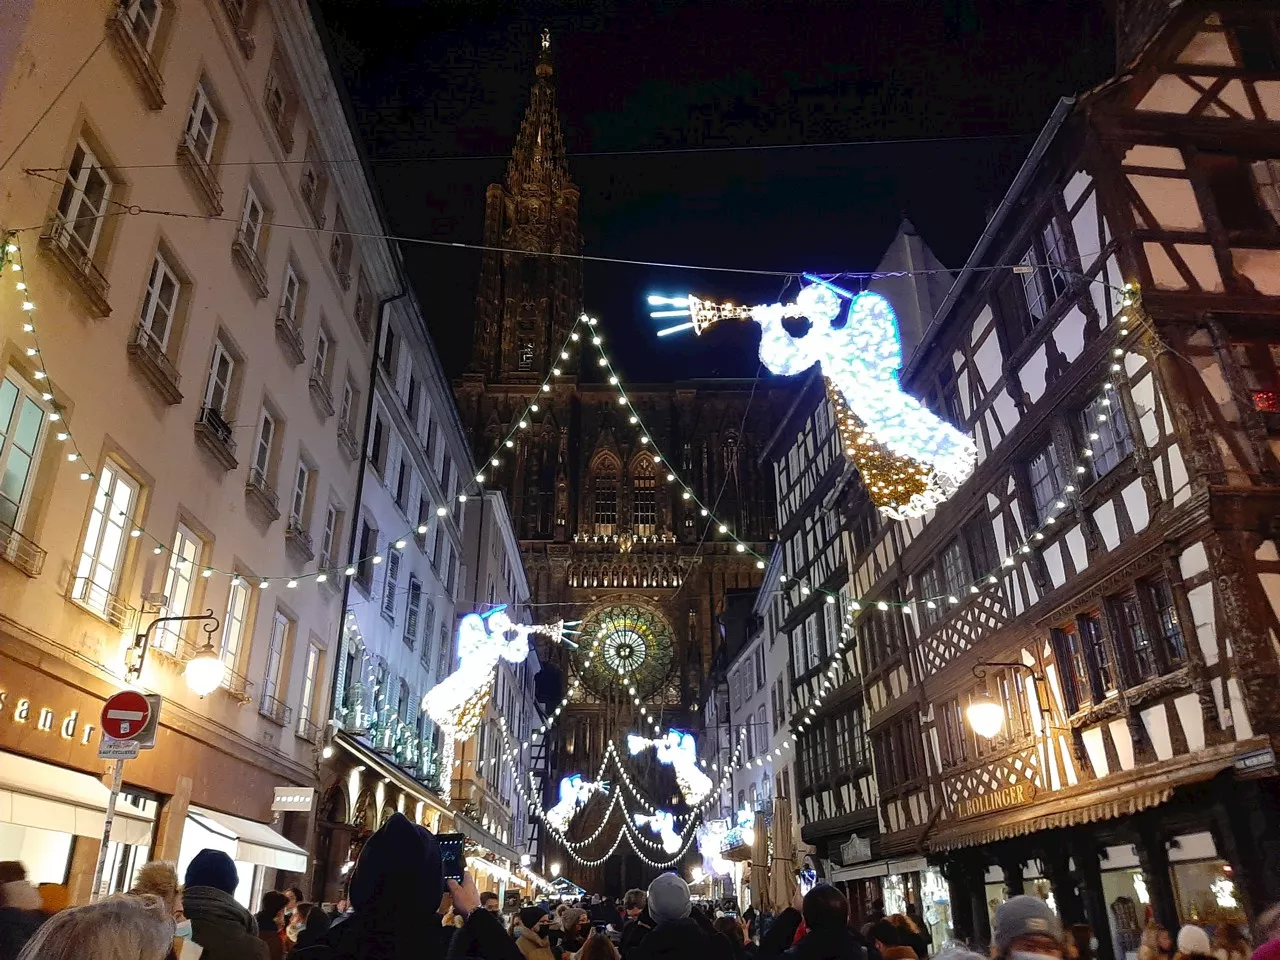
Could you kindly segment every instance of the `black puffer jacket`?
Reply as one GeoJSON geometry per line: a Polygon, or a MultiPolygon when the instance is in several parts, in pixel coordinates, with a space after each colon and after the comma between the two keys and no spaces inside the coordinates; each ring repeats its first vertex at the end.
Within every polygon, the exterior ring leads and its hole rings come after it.
{"type": "Polygon", "coordinates": [[[710,931],[694,917],[684,919],[660,922],[641,939],[628,953],[628,960],[731,960],[731,947],[726,939],[710,931]]]}
{"type": "Polygon", "coordinates": [[[269,960],[268,946],[258,937],[258,925],[252,914],[229,894],[211,886],[191,886],[183,891],[183,911],[192,923],[192,940],[203,948],[202,960],[269,960]]]}

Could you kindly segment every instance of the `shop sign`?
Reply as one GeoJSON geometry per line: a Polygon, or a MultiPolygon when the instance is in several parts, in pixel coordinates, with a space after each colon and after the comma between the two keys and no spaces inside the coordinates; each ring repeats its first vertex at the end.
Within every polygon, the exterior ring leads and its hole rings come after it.
{"type": "Polygon", "coordinates": [[[11,721],[16,724],[24,724],[38,731],[51,734],[55,733],[67,740],[76,740],[83,745],[90,743],[95,729],[94,724],[80,723],[78,710],[73,710],[60,719],[50,707],[35,705],[29,697],[14,697],[7,691],[0,689],[0,719],[11,721]]]}
{"type": "Polygon", "coordinates": [[[312,808],[315,794],[314,788],[291,786],[282,787],[278,786],[274,788],[273,802],[271,809],[276,812],[310,812],[312,808]]]}
{"type": "Polygon", "coordinates": [[[960,820],[1019,807],[1032,802],[1036,794],[1036,785],[1029,781],[1021,781],[1017,783],[995,789],[983,794],[957,800],[955,804],[955,819],[960,820]]]}
{"type": "Polygon", "coordinates": [[[840,847],[840,864],[846,866],[866,861],[871,858],[871,840],[854,835],[840,847]]]}

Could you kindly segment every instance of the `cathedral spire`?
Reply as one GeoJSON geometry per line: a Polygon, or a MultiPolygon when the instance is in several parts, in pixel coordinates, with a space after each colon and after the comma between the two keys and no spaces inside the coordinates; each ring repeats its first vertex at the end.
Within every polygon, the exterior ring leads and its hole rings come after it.
{"type": "Polygon", "coordinates": [[[535,70],[535,78],[529,103],[521,123],[507,172],[507,185],[509,189],[517,189],[523,184],[540,182],[550,186],[559,186],[568,182],[569,177],[562,132],[557,111],[551,54],[551,35],[548,28],[541,31],[539,57],[535,70]]]}

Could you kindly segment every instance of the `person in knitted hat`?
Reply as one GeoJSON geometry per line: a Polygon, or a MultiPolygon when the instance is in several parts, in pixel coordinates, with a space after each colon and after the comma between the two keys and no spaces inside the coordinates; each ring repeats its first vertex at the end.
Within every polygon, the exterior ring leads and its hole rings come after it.
{"type": "Polygon", "coordinates": [[[202,960],[269,960],[267,945],[258,936],[258,926],[252,914],[235,899],[234,894],[240,882],[235,864],[227,854],[218,850],[206,848],[197,853],[188,866],[184,876],[183,911],[191,923],[191,940],[203,948],[202,960]]]}
{"type": "Polygon", "coordinates": [[[557,949],[561,955],[577,953],[585,942],[590,926],[587,910],[577,907],[569,907],[561,915],[561,928],[557,936],[557,931],[550,932],[553,950],[557,949]]]}
{"type": "Polygon", "coordinates": [[[693,915],[688,885],[678,874],[664,873],[655,878],[648,888],[647,909],[655,925],[628,954],[628,960],[722,960],[731,956],[731,948],[727,941],[717,935],[707,919],[693,915]]]}
{"type": "Polygon", "coordinates": [[[1183,926],[1179,931],[1176,940],[1176,949],[1175,960],[1213,960],[1211,943],[1207,933],[1200,927],[1188,924],[1183,926]]]}
{"type": "Polygon", "coordinates": [[[524,960],[554,960],[555,954],[551,948],[548,936],[550,921],[550,913],[538,906],[527,906],[519,911],[521,930],[516,945],[524,960]]]}
{"type": "Polygon", "coordinates": [[[1030,954],[1047,958],[1063,958],[1065,954],[1064,931],[1060,920],[1044,900],[1031,895],[1018,895],[1007,900],[997,908],[992,936],[992,960],[1006,960],[1015,954],[1030,954]]]}

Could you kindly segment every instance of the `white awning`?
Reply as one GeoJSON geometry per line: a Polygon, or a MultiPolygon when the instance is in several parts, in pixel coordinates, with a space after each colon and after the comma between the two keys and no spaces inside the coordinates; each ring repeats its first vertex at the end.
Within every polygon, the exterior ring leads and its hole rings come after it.
{"type": "Polygon", "coordinates": [[[927,860],[921,856],[907,859],[887,860],[858,864],[846,867],[838,867],[832,870],[829,878],[832,882],[862,879],[924,871],[927,867],[927,860]]]}
{"type": "MultiPolygon", "coordinates": [[[[80,836],[101,839],[110,792],[101,781],[89,775],[10,753],[2,753],[0,757],[0,822],[80,836]]],[[[150,845],[154,824],[154,816],[118,797],[110,840],[132,845],[150,845]]]]}
{"type": "Polygon", "coordinates": [[[298,873],[307,872],[310,859],[305,850],[290,841],[271,827],[265,824],[191,805],[188,810],[188,817],[205,829],[227,840],[229,849],[225,851],[233,860],[298,873]]]}

